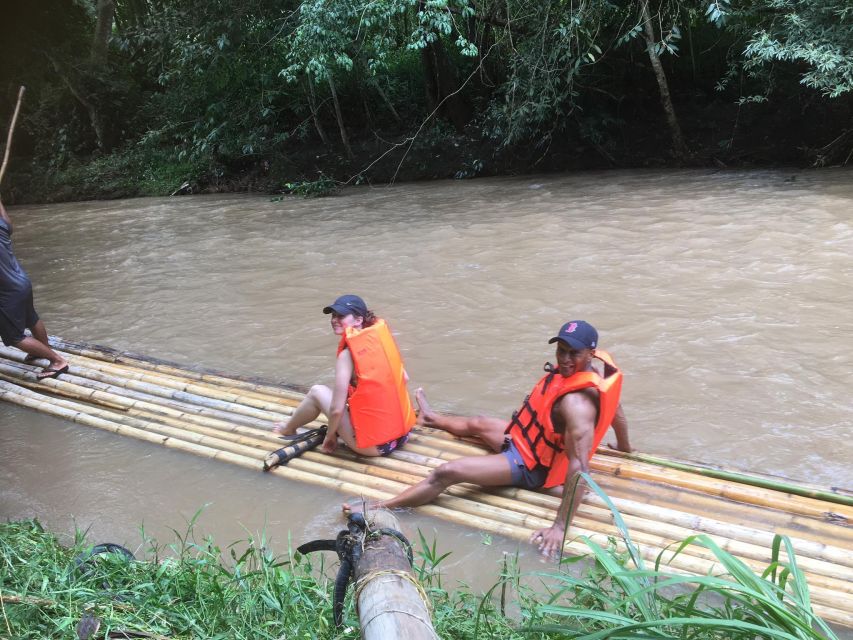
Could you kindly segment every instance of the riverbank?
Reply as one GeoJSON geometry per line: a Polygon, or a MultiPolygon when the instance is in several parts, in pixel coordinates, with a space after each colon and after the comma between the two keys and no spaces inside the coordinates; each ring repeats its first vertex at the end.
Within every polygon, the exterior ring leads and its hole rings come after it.
{"type": "MultiPolygon", "coordinates": [[[[80,638],[92,638],[98,628],[116,634],[107,637],[196,638],[359,638],[358,617],[348,596],[341,627],[332,625],[332,579],[326,576],[327,559],[314,559],[289,551],[282,556],[268,546],[264,533],[220,547],[213,538],[195,539],[192,520],[167,546],[145,535],[137,550],[123,550],[113,545],[94,545],[79,529],[68,547],[34,520],[0,523],[0,638],[65,638],[73,627],[80,638]]],[[[439,637],[463,640],[483,638],[518,639],[611,637],[648,628],[655,638],[679,637],[688,631],[694,639],[793,638],[800,640],[835,640],[838,636],[810,612],[805,582],[793,563],[781,565],[765,579],[740,566],[737,560],[700,536],[695,542],[708,546],[735,577],[731,578],[681,578],[658,571],[647,571],[631,552],[624,554],[589,543],[593,564],[569,562],[580,576],[554,571],[539,574],[538,579],[549,585],[547,593],[527,586],[531,576],[521,576],[509,557],[492,590],[478,595],[462,585],[447,591],[438,566],[447,555],[421,537],[415,556],[415,572],[431,602],[433,622],[439,637]]]]}
{"type": "Polygon", "coordinates": [[[783,127],[778,114],[758,105],[740,115],[738,106],[724,101],[709,102],[681,103],[689,152],[685,158],[673,158],[665,124],[652,108],[639,121],[612,127],[588,138],[577,131],[549,142],[545,147],[526,145],[503,146],[502,141],[484,136],[481,129],[471,125],[461,132],[440,121],[426,122],[423,128],[357,132],[350,142],[351,157],[335,140],[325,145],[312,138],[293,140],[262,155],[225,156],[214,154],[194,159],[172,148],[159,148],[133,143],[107,154],[76,155],[49,161],[25,157],[13,158],[3,194],[5,204],[15,204],[114,199],[134,197],[224,193],[294,194],[308,196],[328,195],[347,185],[455,179],[462,180],[485,177],[578,172],[596,170],[662,168],[762,169],[785,168],[794,171],[841,164],[843,160],[820,149],[847,113],[836,104],[812,106],[813,115],[808,126],[796,121],[783,127]]]}

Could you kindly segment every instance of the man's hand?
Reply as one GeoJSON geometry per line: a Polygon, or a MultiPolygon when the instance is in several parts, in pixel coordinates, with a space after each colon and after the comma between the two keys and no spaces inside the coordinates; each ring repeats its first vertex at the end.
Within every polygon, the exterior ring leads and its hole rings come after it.
{"type": "Polygon", "coordinates": [[[328,434],[328,432],[322,444],[322,448],[324,452],[329,453],[334,453],[338,446],[338,439],[336,434],[328,434]]]}
{"type": "Polygon", "coordinates": [[[541,529],[533,533],[530,539],[531,544],[537,544],[539,551],[545,556],[554,558],[562,547],[565,534],[565,530],[561,524],[555,524],[548,528],[541,529]]]}

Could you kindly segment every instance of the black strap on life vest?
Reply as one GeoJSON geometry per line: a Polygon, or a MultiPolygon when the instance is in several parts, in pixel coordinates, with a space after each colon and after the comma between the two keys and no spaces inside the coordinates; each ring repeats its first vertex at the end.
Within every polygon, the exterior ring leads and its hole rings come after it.
{"type": "MultiPolygon", "coordinates": [[[[545,429],[539,419],[536,411],[530,403],[530,397],[528,394],[524,399],[521,409],[514,412],[505,433],[509,434],[515,426],[527,443],[537,465],[545,465],[538,454],[538,445],[541,440],[557,453],[561,448],[545,438],[545,429]],[[523,420],[521,413],[527,413],[523,420]]],[[[552,373],[543,385],[543,394],[554,374],[552,373]]]]}

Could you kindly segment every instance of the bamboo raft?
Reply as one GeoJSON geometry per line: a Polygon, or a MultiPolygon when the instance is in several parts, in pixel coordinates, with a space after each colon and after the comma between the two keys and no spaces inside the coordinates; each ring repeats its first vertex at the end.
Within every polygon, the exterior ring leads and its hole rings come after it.
{"type": "MultiPolygon", "coordinates": [[[[846,489],[805,486],[767,477],[728,472],[701,465],[600,449],[591,462],[593,477],[615,503],[643,557],[653,563],[659,556],[672,570],[693,575],[725,573],[709,550],[692,544],[676,556],[674,544],[697,532],[710,535],[718,545],[760,573],[769,565],[773,536],[781,533],[791,538],[799,567],[806,573],[815,611],[829,622],[853,628],[853,493],[846,489]]],[[[35,381],[41,367],[24,363],[24,352],[0,346],[0,399],[89,426],[260,471],[268,454],[282,446],[282,441],[270,432],[272,423],[287,419],[304,394],[302,389],[192,368],[108,348],[54,339],[51,344],[70,361],[70,372],[55,380],[35,381]]],[[[483,454],[484,448],[433,429],[416,428],[406,446],[384,458],[357,458],[343,448],[332,456],[313,450],[268,473],[368,498],[385,499],[425,477],[434,467],[459,456],[483,454]]],[[[557,497],[519,489],[483,490],[468,484],[453,487],[431,504],[418,508],[423,513],[491,533],[526,541],[534,530],[551,525],[559,502],[557,497]]],[[[600,497],[589,490],[576,515],[565,551],[581,555],[589,549],[579,537],[586,536],[605,546],[612,537],[622,546],[611,512],[600,497]]]]}

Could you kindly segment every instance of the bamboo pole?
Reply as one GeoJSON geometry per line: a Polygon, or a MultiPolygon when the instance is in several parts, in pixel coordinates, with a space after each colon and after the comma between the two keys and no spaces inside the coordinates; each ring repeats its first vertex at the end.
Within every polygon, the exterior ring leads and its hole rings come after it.
{"type": "MultiPolygon", "coordinates": [[[[439,640],[433,627],[426,595],[417,582],[404,550],[395,538],[385,535],[366,539],[361,556],[355,568],[356,600],[363,640],[385,640],[391,638],[404,638],[408,640],[439,640]]],[[[397,518],[385,509],[372,514],[372,530],[401,530],[397,518]]]]}
{"type": "Polygon", "coordinates": [[[182,378],[97,360],[74,354],[64,353],[63,355],[78,368],[82,368],[137,381],[217,399],[243,404],[251,407],[290,414],[299,403],[296,399],[286,398],[225,385],[216,385],[197,381],[191,378],[182,378]]]}
{"type": "MultiPolygon", "coordinates": [[[[782,479],[765,478],[755,475],[713,468],[698,464],[665,459],[646,454],[634,453],[627,453],[614,450],[608,450],[605,455],[615,456],[623,459],[661,466],[726,481],[733,482],[799,496],[812,498],[823,501],[853,507],[853,496],[842,493],[844,489],[837,487],[833,487],[827,490],[795,484],[782,479]]],[[[600,448],[599,452],[604,453],[600,448]]]]}
{"type": "MultiPolygon", "coordinates": [[[[129,399],[145,401],[182,412],[213,417],[263,429],[268,431],[273,421],[260,419],[216,409],[190,404],[179,399],[172,399],[162,396],[148,394],[125,387],[117,386],[78,376],[72,371],[61,376],[66,381],[71,381],[83,387],[91,389],[94,393],[105,392],[123,396],[129,399]]],[[[35,381],[35,369],[25,365],[5,364],[0,362],[0,372],[30,381],[35,381]]],[[[52,379],[42,381],[42,384],[51,384],[52,379]]]]}
{"type": "Polygon", "coordinates": [[[849,544],[841,545],[853,548],[853,528],[807,516],[803,516],[761,507],[756,505],[736,502],[719,496],[704,494],[689,490],[683,490],[660,484],[651,484],[645,481],[625,479],[595,473],[594,477],[604,491],[611,497],[630,499],[640,496],[652,507],[670,507],[687,513],[700,514],[714,514],[717,519],[740,523],[760,522],[765,529],[779,533],[819,542],[829,539],[847,540],[849,544]]]}
{"type": "MultiPolygon", "coordinates": [[[[754,487],[744,486],[708,478],[696,477],[686,472],[637,463],[630,465],[604,463],[599,459],[600,469],[627,478],[633,478],[661,482],[674,486],[691,489],[743,502],[819,518],[829,518],[826,505],[815,499],[763,491],[754,487]]],[[[841,505],[833,505],[838,516],[850,522],[853,518],[853,510],[841,505]]]]}
{"type": "Polygon", "coordinates": [[[16,124],[25,91],[25,86],[21,85],[19,89],[17,100],[7,135],[7,140],[2,165],[0,165],[0,184],[1,184],[8,164],[13,137],[16,124]]]}
{"type": "Polygon", "coordinates": [[[173,374],[179,377],[185,377],[211,383],[224,383],[254,391],[258,391],[287,398],[301,399],[304,395],[305,390],[290,386],[280,385],[258,378],[234,375],[227,375],[221,372],[197,367],[189,369],[175,363],[130,352],[123,352],[107,347],[97,345],[74,343],[51,335],[50,344],[63,351],[109,362],[129,364],[141,368],[166,374],[173,374]]]}

